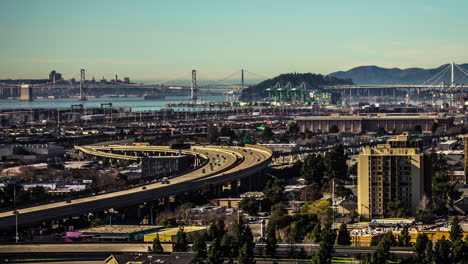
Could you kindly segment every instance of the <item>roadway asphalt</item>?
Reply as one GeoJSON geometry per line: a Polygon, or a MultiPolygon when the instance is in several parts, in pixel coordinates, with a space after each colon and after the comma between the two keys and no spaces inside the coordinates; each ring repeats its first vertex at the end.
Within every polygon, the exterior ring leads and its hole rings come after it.
{"type": "MultiPolygon", "coordinates": [[[[170,184],[163,184],[160,182],[153,183],[124,190],[72,200],[71,203],[59,202],[30,207],[19,209],[18,224],[30,224],[42,221],[83,214],[89,212],[107,209],[113,207],[125,206],[138,203],[147,200],[167,197],[179,193],[190,191],[202,186],[206,182],[217,184],[228,182],[233,179],[250,175],[267,166],[271,158],[271,151],[263,148],[254,146],[236,147],[198,146],[190,150],[183,151],[183,153],[192,155],[197,154],[205,158],[208,161],[202,166],[181,176],[170,179],[170,184]],[[210,164],[214,164],[212,172],[210,164]]],[[[156,152],[163,151],[172,151],[168,147],[148,146],[113,146],[108,148],[131,151],[152,151],[156,152]]],[[[15,227],[15,217],[12,211],[0,213],[0,229],[5,229],[15,227]]],[[[80,149],[91,154],[109,156],[109,154],[102,151],[94,146],[87,146],[80,149]]],[[[110,154],[118,156],[114,158],[122,158],[117,154],[110,154]]]]}

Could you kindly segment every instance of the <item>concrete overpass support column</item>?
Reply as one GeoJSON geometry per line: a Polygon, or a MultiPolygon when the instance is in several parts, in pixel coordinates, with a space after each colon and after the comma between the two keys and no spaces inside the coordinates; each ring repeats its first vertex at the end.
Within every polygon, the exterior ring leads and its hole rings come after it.
{"type": "Polygon", "coordinates": [[[164,201],[164,206],[168,211],[170,208],[170,197],[165,197],[163,201],[164,201]]]}
{"type": "Polygon", "coordinates": [[[231,191],[233,194],[237,194],[239,193],[238,186],[238,181],[231,181],[230,183],[230,187],[231,191]]]}

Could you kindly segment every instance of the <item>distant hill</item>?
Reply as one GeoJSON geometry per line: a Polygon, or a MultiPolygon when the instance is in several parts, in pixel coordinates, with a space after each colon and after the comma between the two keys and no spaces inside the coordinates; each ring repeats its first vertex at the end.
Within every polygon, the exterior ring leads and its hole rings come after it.
{"type": "MultiPolygon", "coordinates": [[[[376,66],[361,66],[345,71],[340,71],[329,74],[331,76],[343,79],[352,79],[354,83],[359,85],[388,84],[421,84],[434,76],[448,66],[448,64],[446,64],[434,69],[410,68],[406,69],[392,68],[384,68],[376,66]]],[[[456,69],[455,74],[455,80],[459,83],[468,83],[468,77],[463,80],[464,76],[460,71],[456,69]]],[[[441,82],[450,83],[450,70],[442,75],[437,83],[440,84],[441,82]]],[[[461,64],[459,66],[468,71],[468,64],[461,64]]]]}
{"type": "Polygon", "coordinates": [[[349,79],[346,80],[330,76],[325,76],[320,74],[306,73],[289,73],[287,74],[282,74],[271,79],[266,80],[256,85],[247,88],[243,90],[240,99],[245,101],[259,99],[268,96],[266,89],[273,87],[278,83],[282,86],[286,86],[289,81],[293,87],[298,87],[304,82],[308,90],[318,89],[319,86],[324,85],[351,84],[354,83],[349,79]]]}

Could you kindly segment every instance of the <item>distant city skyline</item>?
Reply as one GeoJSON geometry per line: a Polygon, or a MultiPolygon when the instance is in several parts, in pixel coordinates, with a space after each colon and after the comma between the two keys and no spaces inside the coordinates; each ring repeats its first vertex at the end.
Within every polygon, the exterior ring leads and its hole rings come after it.
{"type": "Polygon", "coordinates": [[[149,81],[176,78],[188,81],[191,69],[197,69],[200,80],[224,78],[243,68],[255,73],[270,77],[286,72],[309,72],[325,74],[364,65],[406,68],[410,67],[433,68],[452,61],[459,63],[468,62],[468,41],[466,13],[468,2],[459,0],[449,1],[405,1],[377,2],[368,0],[323,2],[309,1],[238,1],[234,2],[206,1],[89,1],[32,1],[21,0],[17,1],[3,1],[0,11],[0,32],[2,39],[0,46],[0,79],[11,78],[46,78],[52,69],[62,73],[64,79],[79,78],[79,69],[86,69],[88,78],[130,77],[132,81],[149,81]]]}

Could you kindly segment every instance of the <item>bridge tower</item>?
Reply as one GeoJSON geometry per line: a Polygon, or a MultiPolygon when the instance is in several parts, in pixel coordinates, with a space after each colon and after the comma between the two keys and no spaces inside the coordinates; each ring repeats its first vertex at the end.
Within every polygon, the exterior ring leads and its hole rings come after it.
{"type": "Polygon", "coordinates": [[[455,87],[455,80],[454,76],[456,75],[454,75],[455,69],[455,64],[453,61],[451,64],[451,85],[449,86],[454,87],[455,87]]]}
{"type": "Polygon", "coordinates": [[[197,96],[197,92],[196,75],[196,70],[192,70],[192,74],[191,91],[190,100],[195,101],[199,98],[197,96]]]}
{"type": "Polygon", "coordinates": [[[80,71],[80,96],[79,96],[81,101],[83,101],[87,100],[84,94],[83,87],[83,85],[85,81],[85,71],[86,70],[82,69],[80,71]]]}
{"type": "Polygon", "coordinates": [[[244,87],[244,69],[242,69],[241,72],[241,89],[245,88],[244,87]]]}

